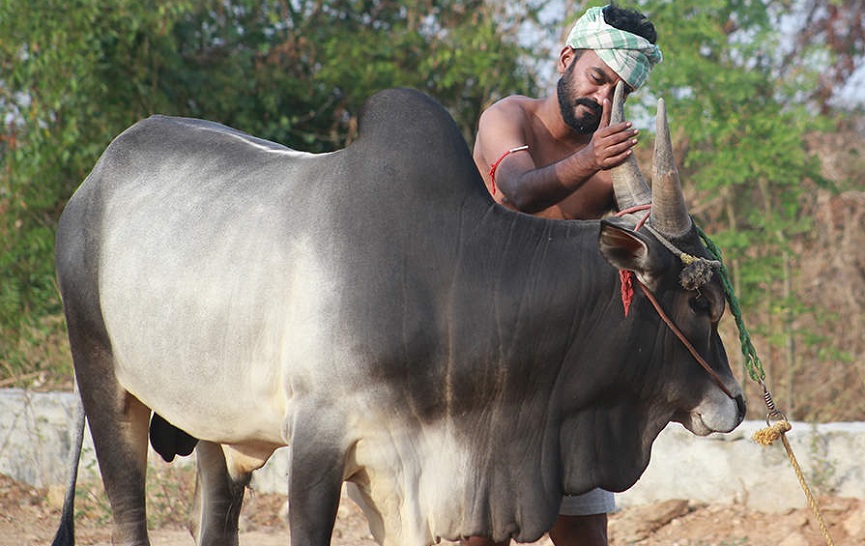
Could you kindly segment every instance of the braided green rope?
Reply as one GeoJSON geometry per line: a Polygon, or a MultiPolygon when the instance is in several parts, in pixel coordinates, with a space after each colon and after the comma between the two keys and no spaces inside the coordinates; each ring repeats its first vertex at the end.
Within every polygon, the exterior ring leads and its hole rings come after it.
{"type": "Polygon", "coordinates": [[[711,256],[720,263],[719,273],[723,288],[738,330],[742,353],[745,360],[745,367],[751,379],[761,383],[765,378],[765,373],[761,362],[751,341],[750,335],[745,326],[740,307],[731,282],[729,272],[723,261],[720,248],[695,224],[698,233],[711,256]]]}

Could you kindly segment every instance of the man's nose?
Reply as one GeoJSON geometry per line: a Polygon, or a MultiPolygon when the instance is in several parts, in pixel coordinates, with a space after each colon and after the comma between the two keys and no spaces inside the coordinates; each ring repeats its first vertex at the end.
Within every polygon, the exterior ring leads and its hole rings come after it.
{"type": "Polygon", "coordinates": [[[604,85],[599,87],[596,93],[595,92],[594,98],[599,105],[603,105],[604,98],[608,100],[612,103],[614,96],[615,89],[615,85],[604,85]]]}

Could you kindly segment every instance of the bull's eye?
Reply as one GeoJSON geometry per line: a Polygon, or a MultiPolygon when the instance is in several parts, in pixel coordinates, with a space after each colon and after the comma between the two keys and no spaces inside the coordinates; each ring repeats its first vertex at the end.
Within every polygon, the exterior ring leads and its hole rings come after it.
{"type": "Polygon", "coordinates": [[[711,309],[711,305],[708,299],[698,292],[694,297],[690,298],[689,303],[691,308],[695,313],[700,314],[708,314],[711,309]]]}

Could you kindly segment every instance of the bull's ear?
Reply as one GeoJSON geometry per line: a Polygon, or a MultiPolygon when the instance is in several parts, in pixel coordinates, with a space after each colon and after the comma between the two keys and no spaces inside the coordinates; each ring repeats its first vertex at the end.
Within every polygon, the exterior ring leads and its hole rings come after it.
{"type": "Polygon", "coordinates": [[[634,271],[643,282],[648,285],[654,284],[653,280],[660,275],[664,267],[664,253],[658,252],[656,247],[652,245],[650,239],[638,232],[634,232],[630,225],[619,219],[606,219],[601,222],[599,241],[599,248],[602,255],[610,264],[619,269],[634,271]]]}

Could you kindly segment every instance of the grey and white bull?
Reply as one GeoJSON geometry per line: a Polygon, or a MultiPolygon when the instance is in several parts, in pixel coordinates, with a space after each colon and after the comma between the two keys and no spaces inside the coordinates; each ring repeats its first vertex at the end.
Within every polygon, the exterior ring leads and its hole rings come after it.
{"type": "MultiPolygon", "coordinates": [[[[137,123],[114,140],[68,204],[58,226],[56,257],[77,381],[113,514],[114,544],[147,545],[144,487],[148,438],[167,460],[195,449],[198,463],[194,533],[197,544],[235,544],[244,484],[278,447],[290,446],[289,506],[290,534],[294,546],[328,545],[344,481],[351,482],[377,540],[387,546],[419,546],[475,534],[531,542],[552,527],[562,494],[578,494],[599,486],[619,492],[634,484],[648,464],[652,442],[669,421],[679,421],[696,434],[733,430],[743,418],[744,403],[716,330],[725,302],[717,279],[694,292],[679,285],[682,264],[649,233],[631,231],[634,221],[549,221],[504,209],[489,198],[458,128],[444,109],[418,91],[390,90],[370,98],[361,120],[359,138],[342,151],[318,155],[297,152],[215,123],[157,116],[137,123]],[[626,319],[616,267],[631,270],[645,283],[720,378],[720,383],[698,366],[639,291],[626,319]]],[[[690,223],[674,167],[654,181],[656,202],[649,222],[691,254],[707,255],[690,223]]],[[[649,196],[647,186],[624,166],[616,172],[617,197],[622,207],[649,196]]],[[[67,505],[56,543],[72,543],[72,501],[67,505]]]]}

